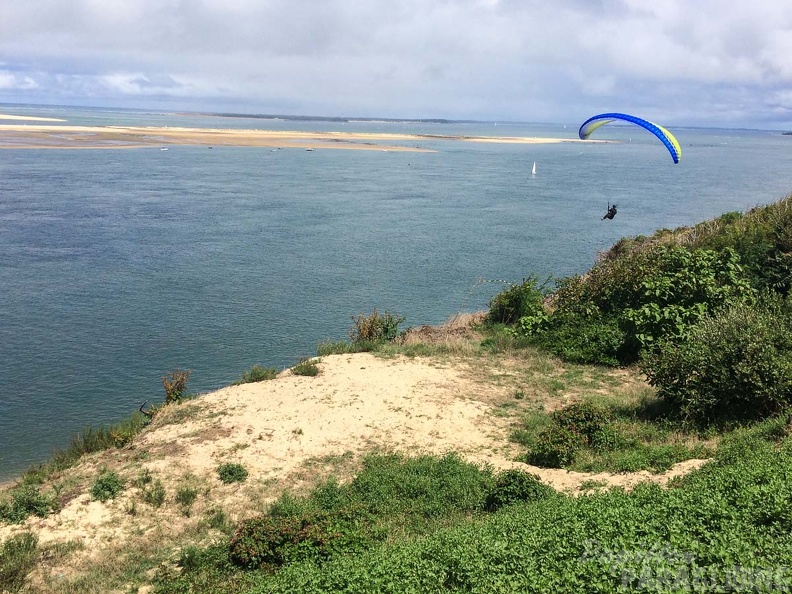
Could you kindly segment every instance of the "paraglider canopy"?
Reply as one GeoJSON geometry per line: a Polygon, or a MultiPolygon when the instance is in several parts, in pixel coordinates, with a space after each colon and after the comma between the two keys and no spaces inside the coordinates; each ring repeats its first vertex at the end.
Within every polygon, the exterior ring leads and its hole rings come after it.
{"type": "Polygon", "coordinates": [[[592,117],[585,121],[581,126],[579,130],[579,135],[580,139],[585,140],[598,128],[615,120],[623,121],[637,125],[649,131],[662,141],[670,153],[674,163],[679,163],[681,156],[681,148],[676,138],[663,127],[638,117],[621,113],[604,113],[592,117]]]}

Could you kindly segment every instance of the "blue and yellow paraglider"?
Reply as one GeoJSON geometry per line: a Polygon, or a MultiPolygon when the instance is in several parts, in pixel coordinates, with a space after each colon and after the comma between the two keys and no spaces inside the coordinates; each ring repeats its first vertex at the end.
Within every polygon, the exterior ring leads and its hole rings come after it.
{"type": "Polygon", "coordinates": [[[637,125],[649,131],[661,140],[670,153],[674,163],[679,163],[681,156],[681,148],[676,138],[663,127],[638,117],[621,113],[604,113],[592,117],[585,121],[581,126],[579,130],[579,135],[580,139],[585,140],[598,128],[615,120],[623,121],[637,125]]]}

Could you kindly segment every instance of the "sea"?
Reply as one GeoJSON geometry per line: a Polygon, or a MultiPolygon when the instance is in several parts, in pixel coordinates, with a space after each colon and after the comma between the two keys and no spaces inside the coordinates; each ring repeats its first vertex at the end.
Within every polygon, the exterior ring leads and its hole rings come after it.
{"type": "Polygon", "coordinates": [[[64,107],[0,105],[0,113],[64,119],[67,125],[126,125],[399,133],[427,135],[398,143],[428,152],[365,150],[175,146],[116,150],[0,149],[0,482],[44,461],[86,426],[97,427],[124,419],[144,404],[163,401],[162,376],[175,369],[190,369],[188,392],[203,393],[231,384],[255,364],[283,369],[315,354],[319,342],[347,340],[354,316],[378,310],[405,317],[402,328],[442,323],[458,313],[484,310],[495,293],[532,275],[552,286],[555,279],[585,272],[617,239],[682,226],[776,201],[792,191],[792,136],[768,130],[671,128],[683,150],[678,166],[653,135],[633,126],[605,126],[595,133],[604,143],[513,144],[468,142],[454,137],[499,136],[575,139],[580,121],[554,124],[490,122],[310,121],[64,107]],[[613,202],[619,209],[613,221],[600,219],[613,202]]]}

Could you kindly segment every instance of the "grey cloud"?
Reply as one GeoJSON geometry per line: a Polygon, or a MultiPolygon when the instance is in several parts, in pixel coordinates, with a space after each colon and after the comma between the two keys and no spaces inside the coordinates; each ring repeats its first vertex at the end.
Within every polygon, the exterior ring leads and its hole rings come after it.
{"type": "Polygon", "coordinates": [[[0,26],[0,70],[36,83],[26,88],[0,87],[0,101],[79,96],[81,87],[94,98],[145,107],[149,95],[222,108],[231,102],[264,112],[285,105],[317,113],[423,117],[459,117],[556,121],[584,117],[591,109],[642,108],[657,118],[677,124],[715,123],[745,125],[752,121],[784,127],[789,123],[789,94],[781,91],[792,86],[792,9],[787,0],[761,0],[748,4],[734,0],[600,0],[564,0],[552,3],[538,0],[386,0],[139,0],[131,3],[125,0],[33,0],[4,8],[0,26]]]}

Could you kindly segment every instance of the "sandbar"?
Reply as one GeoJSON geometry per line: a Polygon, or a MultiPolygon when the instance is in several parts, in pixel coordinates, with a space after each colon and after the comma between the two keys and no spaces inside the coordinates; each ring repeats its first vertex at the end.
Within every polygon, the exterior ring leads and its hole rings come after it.
{"type": "Polygon", "coordinates": [[[67,120],[56,118],[51,118],[35,116],[26,116],[6,114],[0,114],[0,120],[30,121],[49,122],[63,122],[67,120]]]}
{"type": "Polygon", "coordinates": [[[0,148],[27,149],[74,149],[87,148],[96,149],[181,146],[225,146],[316,149],[320,148],[395,151],[434,152],[424,143],[439,141],[453,141],[534,144],[573,142],[584,142],[576,139],[521,137],[452,136],[423,134],[368,133],[296,131],[280,131],[253,129],[195,128],[183,127],[85,126],[29,124],[1,124],[0,129],[0,148]]]}

